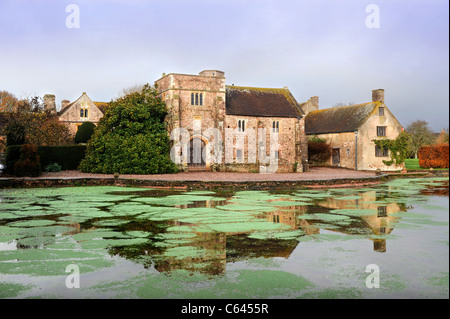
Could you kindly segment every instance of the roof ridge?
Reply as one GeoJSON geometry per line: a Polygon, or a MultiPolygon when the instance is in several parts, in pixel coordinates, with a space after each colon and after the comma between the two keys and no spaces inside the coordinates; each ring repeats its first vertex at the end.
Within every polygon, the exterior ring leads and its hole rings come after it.
{"type": "Polygon", "coordinates": [[[242,89],[259,90],[281,90],[279,91],[285,90],[289,90],[286,88],[276,88],[258,87],[241,86],[231,85],[226,85],[226,88],[237,88],[242,89]]]}
{"type": "Polygon", "coordinates": [[[372,102],[367,102],[363,103],[348,105],[341,106],[337,106],[321,109],[320,109],[313,111],[309,112],[311,113],[321,111],[333,110],[346,108],[355,107],[360,107],[368,105],[374,103],[374,104],[378,103],[382,103],[378,101],[370,101],[372,102]]]}

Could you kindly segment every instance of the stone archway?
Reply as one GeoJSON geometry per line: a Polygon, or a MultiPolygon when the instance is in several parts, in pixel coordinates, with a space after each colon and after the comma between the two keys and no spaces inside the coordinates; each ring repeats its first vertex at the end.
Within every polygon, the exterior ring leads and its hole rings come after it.
{"type": "Polygon", "coordinates": [[[207,154],[207,144],[203,138],[197,136],[192,138],[189,142],[188,155],[188,169],[193,169],[206,170],[209,166],[207,162],[208,161],[207,154]]]}

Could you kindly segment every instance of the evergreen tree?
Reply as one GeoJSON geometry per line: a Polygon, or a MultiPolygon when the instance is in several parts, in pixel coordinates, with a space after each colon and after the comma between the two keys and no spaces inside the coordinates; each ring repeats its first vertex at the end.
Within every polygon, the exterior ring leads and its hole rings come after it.
{"type": "Polygon", "coordinates": [[[91,122],[85,122],[79,127],[74,139],[75,143],[87,143],[93,134],[94,132],[95,126],[96,125],[91,122]]]}
{"type": "Polygon", "coordinates": [[[112,101],[104,116],[99,122],[97,127],[87,146],[87,153],[85,159],[80,163],[80,168],[83,172],[102,173],[138,174],[152,174],[173,173],[177,171],[176,165],[170,160],[170,142],[164,119],[167,114],[165,103],[157,95],[157,91],[147,84],[140,91],[131,93],[112,101]]]}

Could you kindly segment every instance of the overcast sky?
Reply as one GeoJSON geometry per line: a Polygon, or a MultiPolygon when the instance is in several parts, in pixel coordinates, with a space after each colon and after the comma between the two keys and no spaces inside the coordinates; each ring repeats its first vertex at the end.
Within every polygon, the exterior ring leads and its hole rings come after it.
{"type": "Polygon", "coordinates": [[[449,0],[367,0],[288,1],[283,0],[96,0],[0,0],[0,90],[6,90],[19,97],[55,93],[58,107],[62,99],[75,100],[85,91],[94,101],[111,101],[122,89],[143,83],[153,83],[164,73],[196,74],[205,69],[223,70],[228,84],[261,87],[288,87],[299,102],[307,101],[311,96],[319,96],[320,108],[331,107],[337,103],[361,103],[370,101],[372,89],[385,88],[385,103],[404,126],[417,119],[426,120],[434,131],[449,127],[449,0]],[[79,8],[79,28],[76,27],[75,11],[66,9],[73,3],[79,8]],[[371,4],[375,4],[379,10],[378,21],[376,14],[371,4]]]}

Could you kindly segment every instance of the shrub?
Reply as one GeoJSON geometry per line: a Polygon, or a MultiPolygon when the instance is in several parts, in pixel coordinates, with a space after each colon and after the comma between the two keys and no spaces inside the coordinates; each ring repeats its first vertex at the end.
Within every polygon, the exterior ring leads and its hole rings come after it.
{"type": "Polygon", "coordinates": [[[12,121],[7,125],[6,130],[6,146],[15,145],[21,145],[25,143],[25,126],[15,121],[12,121]]]}
{"type": "Polygon", "coordinates": [[[46,167],[51,164],[56,163],[60,165],[62,170],[77,170],[79,165],[81,161],[85,156],[86,152],[86,145],[68,145],[66,146],[43,146],[39,147],[39,152],[40,160],[42,167],[46,167]]]}
{"type": "Polygon", "coordinates": [[[167,113],[165,104],[158,96],[158,92],[146,84],[141,91],[132,93],[111,102],[105,114],[100,121],[87,145],[87,153],[80,165],[80,169],[84,172],[103,173],[136,174],[153,174],[172,173],[177,171],[177,166],[170,160],[170,142],[164,120],[167,113]]]}
{"type": "MultiPolygon", "coordinates": [[[[53,164],[53,169],[56,168],[55,164],[60,166],[60,170],[77,170],[81,160],[85,157],[86,151],[86,145],[69,145],[67,146],[44,146],[38,147],[38,151],[40,167],[47,167],[53,164]]],[[[21,152],[21,145],[14,145],[6,147],[6,155],[5,159],[6,169],[6,173],[10,174],[14,174],[14,165],[20,160],[21,152]]]]}
{"type": "Polygon", "coordinates": [[[316,136],[311,137],[313,138],[308,139],[308,160],[309,164],[322,164],[329,160],[331,156],[331,147],[330,143],[327,143],[326,139],[320,138],[316,136]]]}
{"type": "Polygon", "coordinates": [[[20,157],[18,161],[14,165],[14,175],[21,177],[26,176],[33,176],[33,177],[41,175],[41,168],[40,161],[38,153],[38,149],[36,145],[28,144],[23,144],[20,149],[20,157]]]}
{"type": "Polygon", "coordinates": [[[88,141],[91,137],[94,132],[95,124],[94,124],[91,122],[85,122],[79,127],[77,133],[76,131],[75,140],[74,138],[75,143],[87,143],[88,141]]]}
{"type": "Polygon", "coordinates": [[[442,144],[438,145],[423,146],[419,150],[419,165],[424,168],[449,168],[449,144],[442,144]]]}
{"type": "Polygon", "coordinates": [[[57,172],[61,171],[62,166],[57,163],[52,163],[50,164],[45,167],[45,171],[48,172],[57,172]]]}
{"type": "Polygon", "coordinates": [[[14,164],[19,160],[20,156],[21,145],[11,145],[6,148],[5,157],[6,173],[9,174],[14,174],[14,164]]]}

